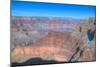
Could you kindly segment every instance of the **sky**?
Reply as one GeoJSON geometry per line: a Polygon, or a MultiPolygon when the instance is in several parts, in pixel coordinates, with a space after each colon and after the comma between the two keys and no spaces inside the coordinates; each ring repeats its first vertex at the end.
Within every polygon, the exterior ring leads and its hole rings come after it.
{"type": "Polygon", "coordinates": [[[52,4],[48,3],[34,2],[28,2],[16,1],[12,1],[12,16],[36,16],[51,17],[71,17],[72,18],[83,19],[91,17],[95,17],[96,7],[94,6],[79,5],[65,4],[52,4]]]}

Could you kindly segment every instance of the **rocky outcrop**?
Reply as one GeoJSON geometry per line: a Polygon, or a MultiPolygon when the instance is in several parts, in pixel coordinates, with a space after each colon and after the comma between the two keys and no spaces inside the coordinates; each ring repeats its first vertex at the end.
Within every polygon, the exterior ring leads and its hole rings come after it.
{"type": "MultiPolygon", "coordinates": [[[[31,58],[36,58],[38,57],[44,60],[51,61],[49,60],[53,60],[59,62],[70,62],[87,61],[92,61],[96,60],[95,55],[96,51],[95,53],[95,25],[83,24],[83,21],[77,20],[73,20],[75,19],[70,20],[66,19],[66,20],[51,19],[43,17],[42,19],[38,17],[35,18],[31,17],[32,18],[26,17],[14,17],[12,18],[11,27],[11,60],[12,64],[13,62],[22,63],[26,61],[31,58]],[[61,29],[59,30],[54,27],[52,27],[52,23],[49,30],[47,31],[42,30],[45,29],[40,27],[41,25],[36,25],[37,22],[46,23],[54,22],[55,23],[59,26],[59,22],[61,24],[66,24],[65,26],[69,25],[71,27],[64,27],[67,28],[63,31],[61,31],[62,27],[61,25],[61,29]],[[68,31],[68,29],[71,29],[71,31],[68,31]],[[90,38],[90,35],[94,37],[90,38]],[[55,28],[55,30],[51,30],[54,28],[55,28]],[[56,21],[56,22],[53,21],[57,20],[56,21]],[[40,28],[38,28],[39,26],[40,28]]],[[[54,24],[53,26],[55,26],[54,24]]]]}

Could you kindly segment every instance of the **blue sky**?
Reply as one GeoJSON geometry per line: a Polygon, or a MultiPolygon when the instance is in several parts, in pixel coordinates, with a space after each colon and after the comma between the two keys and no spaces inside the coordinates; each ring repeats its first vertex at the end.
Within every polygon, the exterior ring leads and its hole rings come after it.
{"type": "Polygon", "coordinates": [[[22,2],[17,1],[19,2],[13,1],[12,4],[12,16],[39,16],[54,17],[68,17],[82,19],[90,17],[95,17],[95,13],[96,7],[94,6],[89,6],[75,5],[71,5],[65,4],[67,5],[63,4],[50,4],[46,3],[34,2],[24,2],[20,1],[22,2]]]}

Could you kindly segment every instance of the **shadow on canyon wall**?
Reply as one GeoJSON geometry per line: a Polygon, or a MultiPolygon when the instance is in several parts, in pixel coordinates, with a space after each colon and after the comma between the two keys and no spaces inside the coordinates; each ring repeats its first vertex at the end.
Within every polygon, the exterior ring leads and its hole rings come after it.
{"type": "Polygon", "coordinates": [[[15,62],[11,63],[11,67],[22,66],[34,65],[38,65],[49,64],[53,64],[62,63],[54,60],[44,60],[41,58],[32,58],[22,63],[19,63],[15,62]]]}

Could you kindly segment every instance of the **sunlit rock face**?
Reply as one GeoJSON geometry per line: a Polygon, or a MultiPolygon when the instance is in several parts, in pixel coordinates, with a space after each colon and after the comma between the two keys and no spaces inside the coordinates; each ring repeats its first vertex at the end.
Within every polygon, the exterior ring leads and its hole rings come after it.
{"type": "Polygon", "coordinates": [[[12,17],[11,28],[11,60],[12,64],[14,62],[23,63],[27,61],[32,58],[40,58],[47,61],[53,60],[59,62],[68,62],[85,61],[94,61],[95,59],[95,25],[84,23],[83,20],[77,19],[78,20],[74,19],[64,18],[65,19],[60,18],[56,18],[38,17],[12,17]]]}

